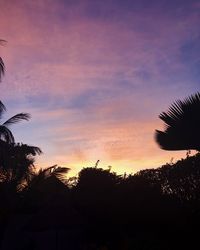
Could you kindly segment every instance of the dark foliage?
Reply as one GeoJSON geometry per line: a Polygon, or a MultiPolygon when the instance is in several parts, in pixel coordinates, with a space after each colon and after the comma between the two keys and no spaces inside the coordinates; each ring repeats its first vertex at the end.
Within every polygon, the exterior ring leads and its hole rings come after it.
{"type": "MultiPolygon", "coordinates": [[[[20,113],[10,118],[2,124],[0,126],[0,140],[9,143],[13,143],[15,142],[14,137],[12,133],[9,128],[10,125],[17,123],[24,120],[28,121],[30,118],[30,114],[26,113],[20,113]]],[[[6,110],[6,109],[3,103],[0,100],[0,119],[1,119],[3,115],[6,110]]]]}
{"type": "Polygon", "coordinates": [[[200,93],[196,93],[195,95],[192,95],[184,100],[183,101],[179,100],[173,103],[167,112],[160,113],[160,119],[164,121],[165,125],[165,132],[157,130],[155,136],[156,140],[160,147],[166,150],[187,150],[194,149],[200,151],[200,129],[199,131],[200,123],[200,93]]]}
{"type": "MultiPolygon", "coordinates": [[[[128,249],[169,249],[186,249],[196,243],[195,238],[196,232],[195,227],[199,225],[200,219],[199,213],[200,203],[199,189],[200,187],[200,172],[199,168],[200,160],[200,153],[181,160],[173,164],[167,164],[157,169],[150,169],[141,171],[133,175],[124,176],[120,176],[108,169],[107,170],[95,167],[91,168],[83,168],[76,179],[74,177],[74,184],[70,183],[70,188],[65,180],[68,169],[55,166],[36,172],[29,172],[29,180],[24,187],[11,193],[7,188],[6,192],[0,185],[0,197],[3,202],[0,208],[3,215],[0,220],[2,226],[6,223],[4,218],[9,218],[10,214],[21,214],[21,217],[28,216],[27,222],[22,227],[21,232],[26,232],[31,235],[37,236],[37,232],[43,232],[54,231],[58,234],[65,231],[69,249],[104,249],[128,249]],[[8,203],[8,196],[13,198],[8,203]]],[[[47,247],[49,242],[44,240],[47,247]]]]}

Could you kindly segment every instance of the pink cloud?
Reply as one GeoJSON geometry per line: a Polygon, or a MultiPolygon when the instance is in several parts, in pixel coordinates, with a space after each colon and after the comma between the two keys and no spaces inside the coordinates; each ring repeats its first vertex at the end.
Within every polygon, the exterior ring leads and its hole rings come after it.
{"type": "Polygon", "coordinates": [[[185,65],[179,58],[181,45],[186,39],[197,36],[197,30],[199,26],[199,15],[195,12],[178,19],[176,17],[170,18],[167,13],[160,13],[159,9],[147,10],[143,13],[135,13],[127,12],[127,16],[114,21],[106,19],[92,19],[84,14],[84,6],[89,2],[85,1],[64,10],[63,3],[54,1],[21,1],[15,4],[10,1],[0,1],[1,17],[0,26],[2,38],[7,39],[9,42],[6,48],[1,48],[1,54],[5,61],[7,69],[6,76],[1,86],[1,98],[9,102],[16,102],[17,107],[32,114],[33,118],[30,124],[32,133],[27,130],[17,132],[19,137],[24,134],[25,140],[41,145],[46,153],[40,160],[41,165],[52,163],[65,164],[69,162],[77,168],[78,163],[89,161],[94,162],[100,158],[106,166],[112,164],[130,171],[135,171],[143,167],[156,166],[170,159],[169,155],[177,156],[182,154],[161,151],[156,145],[153,139],[153,134],[158,125],[158,115],[170,102],[186,93],[188,88],[188,79],[181,78],[174,84],[170,83],[172,75],[178,76],[184,73],[185,65]],[[91,90],[110,92],[115,93],[98,99],[90,96],[90,105],[85,107],[69,108],[74,98],[78,97],[91,90]],[[28,97],[42,97],[48,100],[38,100],[39,107],[31,107],[28,97]],[[126,81],[131,85],[131,89],[125,86],[126,81]],[[53,107],[56,102],[60,102],[59,107],[53,107]],[[58,13],[66,14],[61,18],[58,13]]]}

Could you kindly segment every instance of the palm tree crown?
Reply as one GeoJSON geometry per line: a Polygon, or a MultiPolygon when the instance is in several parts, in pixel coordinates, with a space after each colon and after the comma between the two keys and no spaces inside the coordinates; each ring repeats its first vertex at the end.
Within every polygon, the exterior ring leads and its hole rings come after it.
{"type": "Polygon", "coordinates": [[[34,170],[35,169],[34,164],[34,158],[36,155],[40,155],[42,152],[40,148],[34,146],[30,146],[25,144],[15,143],[8,143],[4,141],[0,140],[0,183],[7,183],[12,185],[15,189],[22,188],[29,181],[30,177],[34,170]]]}
{"type": "Polygon", "coordinates": [[[162,149],[169,150],[190,150],[192,149],[200,151],[200,92],[190,96],[182,101],[180,100],[175,101],[170,107],[168,111],[160,114],[159,118],[164,121],[165,125],[165,131],[161,131],[157,130],[155,136],[156,141],[162,149]]]}
{"type": "MultiPolygon", "coordinates": [[[[0,126],[0,140],[4,141],[8,143],[13,143],[15,142],[14,137],[12,133],[9,128],[10,125],[14,124],[23,120],[27,120],[27,122],[30,118],[30,114],[26,113],[19,113],[10,118],[2,124],[0,126]]],[[[3,103],[0,100],[0,119],[1,119],[3,114],[6,110],[6,109],[3,103]]]]}

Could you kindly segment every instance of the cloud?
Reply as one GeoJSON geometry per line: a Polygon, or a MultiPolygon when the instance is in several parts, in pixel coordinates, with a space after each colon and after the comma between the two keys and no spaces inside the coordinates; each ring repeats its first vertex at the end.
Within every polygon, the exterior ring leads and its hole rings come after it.
{"type": "Polygon", "coordinates": [[[118,22],[107,19],[101,14],[98,20],[92,20],[86,10],[91,7],[91,3],[87,1],[83,4],[70,5],[72,9],[64,8],[65,16],[59,18],[57,14],[61,11],[62,13],[63,2],[54,3],[56,2],[43,1],[42,3],[37,2],[34,4],[23,4],[24,10],[15,4],[11,9],[17,15],[12,15],[8,21],[12,24],[12,29],[7,32],[11,39],[10,44],[12,59],[8,57],[7,66],[9,70],[7,81],[15,93],[18,90],[27,95],[37,94],[47,90],[52,94],[65,93],[73,88],[76,90],[88,88],[92,86],[106,85],[111,81],[114,88],[118,79],[119,73],[123,73],[122,85],[125,81],[135,85],[145,84],[149,79],[155,83],[165,81],[166,75],[173,75],[177,77],[180,72],[184,73],[184,65],[177,54],[184,39],[196,34],[198,16],[193,13],[189,16],[185,15],[179,19],[175,18],[169,19],[169,14],[159,13],[160,4],[156,9],[149,8],[142,10],[143,14],[134,10],[127,13],[127,17],[124,21],[120,16],[124,10],[119,10],[118,5],[109,3],[106,6],[95,2],[94,6],[100,5],[103,10],[112,8],[116,9],[112,15],[118,17],[118,22]],[[158,16],[159,22],[154,21],[154,11],[158,16]],[[15,77],[13,77],[11,72],[15,72],[15,77]],[[14,33],[14,40],[12,36],[14,33]]]}
{"type": "Polygon", "coordinates": [[[191,73],[193,66],[197,66],[199,55],[199,13],[195,10],[197,1],[150,1],[113,1],[58,1],[46,0],[44,1],[21,1],[17,3],[10,1],[1,1],[0,5],[2,12],[0,26],[3,38],[9,42],[6,48],[1,47],[1,54],[6,64],[6,76],[1,86],[1,98],[12,112],[25,111],[30,112],[33,118],[29,125],[25,124],[14,129],[17,138],[41,146],[45,153],[40,160],[42,165],[57,162],[64,165],[67,161],[77,168],[77,164],[83,161],[85,163],[101,158],[106,165],[114,164],[122,169],[137,170],[142,167],[154,166],[168,159],[171,154],[163,152],[155,145],[153,135],[158,123],[158,114],[165,109],[174,99],[181,98],[198,89],[199,75],[191,73]]]}

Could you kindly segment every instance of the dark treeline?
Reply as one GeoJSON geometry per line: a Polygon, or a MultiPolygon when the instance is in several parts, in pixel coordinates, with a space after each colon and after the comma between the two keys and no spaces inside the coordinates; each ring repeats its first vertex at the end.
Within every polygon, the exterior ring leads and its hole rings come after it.
{"type": "MultiPolygon", "coordinates": [[[[37,240],[37,233],[53,231],[62,234],[61,238],[64,239],[56,249],[192,249],[198,241],[198,233],[200,201],[200,153],[181,160],[173,164],[167,164],[157,169],[150,169],[141,171],[133,175],[118,175],[110,170],[95,167],[83,168],[79,173],[78,177],[68,178],[62,176],[69,170],[55,166],[35,173],[32,168],[26,180],[22,175],[10,177],[8,172],[9,180],[6,176],[5,169],[0,168],[0,195],[1,199],[0,212],[1,242],[5,248],[3,243],[14,225],[14,217],[22,218],[18,221],[19,232],[27,238],[18,239],[16,248],[12,245],[11,249],[41,249],[37,240]]],[[[43,239],[46,249],[50,249],[48,236],[47,239],[43,239]]]]}

